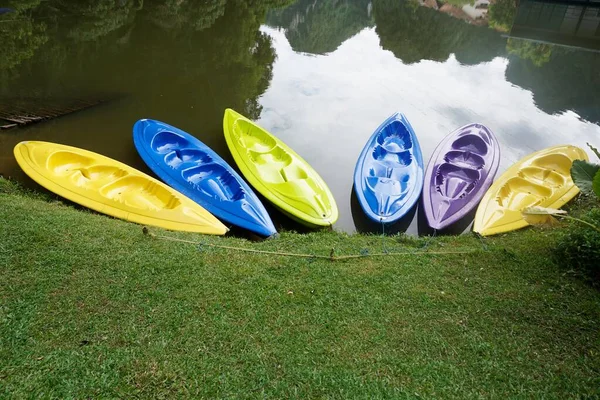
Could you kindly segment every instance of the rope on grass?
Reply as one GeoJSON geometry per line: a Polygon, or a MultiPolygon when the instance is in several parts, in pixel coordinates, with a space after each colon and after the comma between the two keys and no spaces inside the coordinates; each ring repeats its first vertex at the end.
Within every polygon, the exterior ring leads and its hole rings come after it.
{"type": "Polygon", "coordinates": [[[360,254],[335,256],[335,248],[331,249],[329,256],[311,254],[282,252],[261,250],[239,247],[214,244],[199,242],[155,234],[150,232],[147,227],[143,227],[144,234],[156,239],[192,244],[199,246],[206,246],[214,248],[224,249],[251,253],[271,255],[291,257],[307,258],[312,260],[317,259],[326,259],[332,261],[337,261],[362,258],[388,256],[411,255],[437,255],[460,254],[467,254],[475,252],[473,251],[446,251],[442,252],[438,251],[418,252],[393,252],[375,253],[361,252],[360,254]]]}
{"type": "Polygon", "coordinates": [[[383,218],[380,218],[382,228],[382,232],[381,236],[382,240],[382,252],[384,253],[388,253],[388,252],[385,246],[385,224],[383,220],[383,218]]]}
{"type": "Polygon", "coordinates": [[[427,236],[427,238],[424,245],[420,248],[423,249],[427,249],[433,239],[436,237],[437,233],[437,229],[434,229],[432,235],[427,236]]]}
{"type": "Polygon", "coordinates": [[[475,233],[476,236],[479,240],[481,244],[484,251],[487,251],[488,249],[488,248],[485,242],[484,238],[481,234],[477,233],[475,233]]]}

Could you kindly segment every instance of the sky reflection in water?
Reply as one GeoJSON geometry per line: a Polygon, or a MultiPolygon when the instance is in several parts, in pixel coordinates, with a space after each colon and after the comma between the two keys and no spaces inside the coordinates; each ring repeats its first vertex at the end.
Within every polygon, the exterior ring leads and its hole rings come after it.
{"type": "MultiPolygon", "coordinates": [[[[360,152],[372,132],[383,120],[396,111],[404,113],[412,124],[419,139],[425,163],[441,139],[454,129],[472,122],[483,123],[495,132],[501,146],[501,162],[498,176],[509,166],[527,154],[549,146],[566,143],[585,147],[586,142],[595,143],[600,136],[600,126],[581,120],[578,115],[570,111],[554,115],[543,112],[535,104],[531,92],[514,85],[505,79],[508,60],[500,56],[491,61],[472,66],[461,65],[452,55],[445,63],[425,60],[409,65],[404,64],[390,52],[381,48],[378,36],[373,28],[367,28],[345,42],[335,51],[326,55],[316,55],[294,52],[282,30],[263,26],[262,31],[272,37],[277,56],[273,69],[273,78],[269,87],[259,100],[263,109],[258,123],[279,137],[308,161],[323,177],[330,187],[337,201],[341,217],[335,228],[347,231],[355,231],[350,204],[354,166],[360,152]]],[[[416,233],[414,221],[409,229],[409,233],[416,233]]]]}

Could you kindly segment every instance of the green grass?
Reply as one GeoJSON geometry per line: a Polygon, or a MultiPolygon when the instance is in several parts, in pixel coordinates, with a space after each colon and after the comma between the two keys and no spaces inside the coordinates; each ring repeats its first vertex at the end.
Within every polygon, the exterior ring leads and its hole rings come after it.
{"type": "Polygon", "coordinates": [[[300,398],[597,398],[600,394],[600,293],[552,263],[551,250],[556,231],[529,229],[481,241],[473,235],[414,240],[403,236],[385,237],[327,232],[304,234],[285,232],[278,239],[255,243],[243,239],[152,231],[158,233],[207,243],[281,251],[293,251],[328,255],[333,246],[339,255],[381,251],[382,243],[392,251],[465,250],[469,254],[392,256],[336,262],[267,256],[163,241],[142,235],[141,227],[75,208],[47,196],[30,193],[0,178],[0,398],[9,398],[300,398]]]}

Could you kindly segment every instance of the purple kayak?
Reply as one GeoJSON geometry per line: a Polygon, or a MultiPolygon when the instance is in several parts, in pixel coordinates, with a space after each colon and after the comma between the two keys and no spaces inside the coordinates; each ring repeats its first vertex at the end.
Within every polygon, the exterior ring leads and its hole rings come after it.
{"type": "Polygon", "coordinates": [[[434,151],[431,157],[425,173],[425,184],[423,198],[425,214],[430,226],[435,229],[442,229],[459,220],[476,207],[491,184],[499,166],[500,156],[499,145],[495,136],[490,129],[481,124],[469,124],[452,132],[444,138],[434,151]]]}

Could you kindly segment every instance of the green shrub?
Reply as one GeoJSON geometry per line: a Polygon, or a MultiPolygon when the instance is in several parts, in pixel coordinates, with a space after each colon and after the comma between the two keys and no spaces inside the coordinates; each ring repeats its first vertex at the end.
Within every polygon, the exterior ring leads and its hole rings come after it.
{"type": "MultiPolygon", "coordinates": [[[[593,281],[595,285],[600,285],[600,232],[593,229],[576,221],[569,221],[568,225],[564,232],[560,237],[557,244],[556,255],[558,264],[577,273],[593,281]]],[[[595,225],[600,227],[600,208],[593,208],[580,218],[595,225]]]]}

